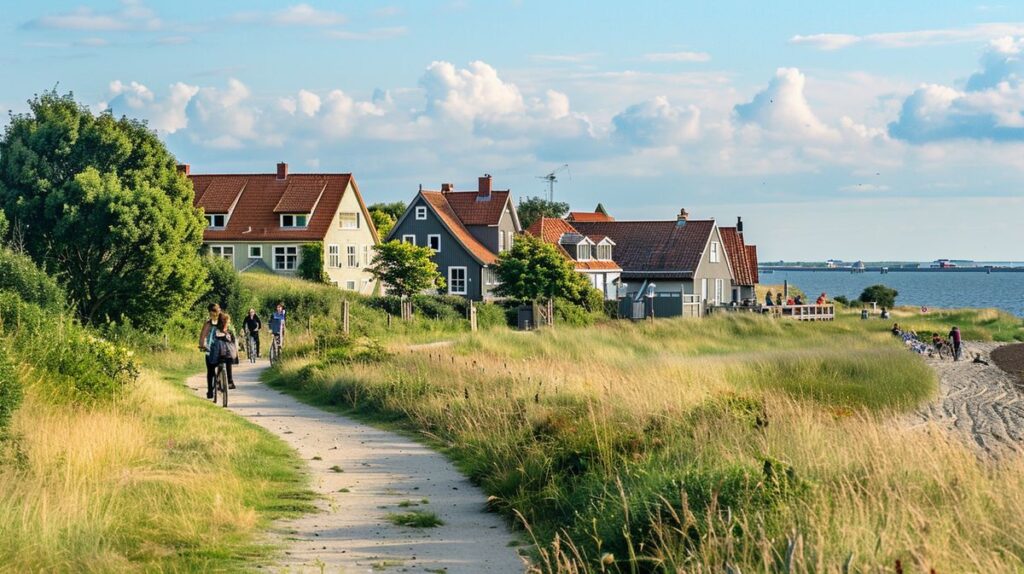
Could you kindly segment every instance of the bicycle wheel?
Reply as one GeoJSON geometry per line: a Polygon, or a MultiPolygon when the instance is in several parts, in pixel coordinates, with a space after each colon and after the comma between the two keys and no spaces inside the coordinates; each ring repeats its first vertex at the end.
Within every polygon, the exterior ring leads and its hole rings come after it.
{"type": "Polygon", "coordinates": [[[216,369],[212,389],[212,403],[216,404],[218,397],[218,393],[220,385],[220,380],[221,374],[223,367],[219,365],[216,369]]]}
{"type": "Polygon", "coordinates": [[[250,336],[248,339],[248,346],[247,355],[249,359],[250,363],[255,363],[257,358],[256,354],[256,350],[255,342],[254,338],[250,336]]]}
{"type": "Polygon", "coordinates": [[[222,406],[226,408],[228,405],[228,383],[226,371],[226,367],[221,364],[218,377],[218,384],[221,388],[221,398],[222,406]]]}

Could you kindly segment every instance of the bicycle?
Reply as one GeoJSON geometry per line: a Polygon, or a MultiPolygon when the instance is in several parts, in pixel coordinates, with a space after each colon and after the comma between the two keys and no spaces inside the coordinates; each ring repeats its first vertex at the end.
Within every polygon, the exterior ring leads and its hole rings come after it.
{"type": "Polygon", "coordinates": [[[255,363],[257,358],[255,340],[254,336],[251,332],[247,334],[246,341],[246,348],[245,346],[246,355],[250,363],[255,363]]]}
{"type": "Polygon", "coordinates": [[[221,397],[222,406],[226,408],[228,405],[228,390],[229,388],[227,376],[227,370],[224,362],[220,362],[217,366],[214,380],[213,391],[213,402],[216,403],[218,398],[218,392],[220,393],[221,397]]]}
{"type": "Polygon", "coordinates": [[[281,338],[279,333],[274,333],[270,350],[269,358],[271,366],[275,365],[280,359],[282,347],[281,346],[281,338]]]}

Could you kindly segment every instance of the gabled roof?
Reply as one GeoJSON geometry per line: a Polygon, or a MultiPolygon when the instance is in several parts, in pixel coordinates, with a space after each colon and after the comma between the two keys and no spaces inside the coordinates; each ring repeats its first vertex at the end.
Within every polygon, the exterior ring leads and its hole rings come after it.
{"type": "MultiPolygon", "coordinates": [[[[445,193],[430,191],[421,191],[418,195],[424,198],[427,204],[435,213],[439,219],[460,244],[480,263],[485,265],[494,264],[497,260],[497,256],[472,235],[462,222],[459,216],[448,200],[451,193],[445,193]]],[[[393,227],[397,230],[399,223],[393,227]]]]}
{"type": "MultiPolygon", "coordinates": [[[[581,233],[569,223],[564,220],[555,218],[538,218],[525,232],[555,246],[564,257],[573,261],[577,271],[596,271],[600,270],[617,271],[621,270],[620,266],[614,261],[593,260],[585,261],[576,261],[564,247],[561,242],[563,235],[570,234],[577,234],[583,237],[581,233]]],[[[595,240],[593,236],[585,236],[593,242],[599,242],[600,238],[595,240]]]]}
{"type": "Polygon", "coordinates": [[[246,240],[309,241],[322,240],[326,235],[335,214],[349,185],[356,195],[363,217],[376,241],[378,236],[355,181],[350,174],[289,174],[283,180],[273,174],[223,174],[189,175],[196,193],[194,203],[209,213],[228,213],[228,207],[234,205],[224,229],[204,229],[204,241],[242,241],[246,240]],[[278,215],[282,213],[312,213],[306,228],[299,229],[281,228],[278,215]]]}
{"type": "Polygon", "coordinates": [[[510,196],[510,191],[492,191],[486,198],[480,197],[477,191],[459,192],[443,192],[444,197],[449,205],[463,225],[469,226],[478,225],[495,226],[499,224],[502,215],[510,196]]]}
{"type": "Polygon", "coordinates": [[[567,217],[567,220],[573,223],[580,222],[604,222],[615,221],[614,218],[607,214],[595,211],[596,212],[570,212],[567,217]]]}
{"type": "Polygon", "coordinates": [[[758,283],[756,257],[756,249],[754,253],[754,262],[751,266],[748,247],[754,246],[746,246],[742,235],[738,232],[736,227],[719,227],[720,232],[737,286],[754,286],[758,283]]]}
{"type": "Polygon", "coordinates": [[[759,282],[758,260],[757,249],[756,245],[745,245],[748,264],[752,274],[754,284],[758,284],[759,282]]]}
{"type": "Polygon", "coordinates": [[[605,235],[616,243],[614,258],[623,270],[624,277],[632,274],[670,278],[691,279],[700,262],[704,251],[716,226],[714,220],[691,220],[680,226],[676,221],[632,221],[572,222],[574,227],[588,236],[605,235]]]}

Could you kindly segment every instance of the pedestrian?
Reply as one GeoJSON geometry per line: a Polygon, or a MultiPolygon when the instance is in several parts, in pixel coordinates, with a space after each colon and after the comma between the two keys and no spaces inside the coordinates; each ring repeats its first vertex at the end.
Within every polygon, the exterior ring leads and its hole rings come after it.
{"type": "Polygon", "coordinates": [[[783,296],[782,292],[780,292],[776,294],[776,305],[778,306],[782,306],[783,304],[783,296]]]}
{"type": "Polygon", "coordinates": [[[765,307],[769,307],[773,306],[772,296],[772,292],[769,290],[766,295],[765,300],[765,307]]]}
{"type": "Polygon", "coordinates": [[[952,347],[954,360],[957,361],[960,359],[962,351],[962,338],[961,333],[958,327],[954,326],[950,332],[949,337],[952,347]]]}
{"type": "Polygon", "coordinates": [[[816,305],[822,306],[827,304],[827,297],[825,292],[822,292],[816,301],[816,305]]]}

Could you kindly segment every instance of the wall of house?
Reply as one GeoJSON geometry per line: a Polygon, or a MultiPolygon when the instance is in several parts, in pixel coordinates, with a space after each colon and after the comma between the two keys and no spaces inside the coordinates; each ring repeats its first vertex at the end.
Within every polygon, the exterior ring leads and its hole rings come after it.
{"type": "Polygon", "coordinates": [[[617,288],[614,281],[620,277],[620,272],[616,271],[584,271],[583,273],[587,276],[593,286],[602,292],[607,300],[612,300],[617,298],[617,288]]]}
{"type": "Polygon", "coordinates": [[[328,231],[324,238],[324,269],[332,282],[342,289],[350,289],[354,286],[355,290],[363,294],[372,294],[376,282],[371,273],[364,270],[372,260],[375,242],[368,222],[362,211],[358,198],[350,183],[335,214],[328,231]],[[342,229],[340,213],[358,213],[359,226],[355,229],[342,229]],[[330,245],[338,245],[338,267],[330,266],[330,245]],[[349,265],[346,249],[350,246],[354,247],[356,252],[356,266],[349,265]],[[365,253],[363,247],[370,247],[365,253]]]}
{"type": "Polygon", "coordinates": [[[728,263],[724,245],[717,227],[715,227],[710,240],[703,254],[697,269],[694,274],[693,288],[695,294],[699,295],[710,304],[714,304],[715,290],[715,279],[723,280],[722,296],[720,303],[730,303],[733,297],[732,273],[728,263]],[[718,242],[719,262],[711,262],[711,242],[718,242]],[[702,286],[706,279],[707,285],[706,294],[702,292],[702,286]]]}
{"type": "Polygon", "coordinates": [[[415,235],[416,245],[428,246],[428,236],[433,234],[440,235],[440,250],[434,254],[433,259],[438,266],[438,270],[448,284],[450,267],[467,267],[467,297],[476,300],[481,299],[484,288],[481,273],[481,266],[462,246],[435,215],[422,197],[417,197],[411,205],[402,222],[389,234],[389,238],[401,241],[404,235],[415,235]],[[416,206],[427,206],[427,220],[415,220],[415,210],[416,206]]]}
{"type": "MultiPolygon", "coordinates": [[[[232,262],[236,270],[242,270],[248,268],[257,258],[268,269],[273,270],[273,246],[292,246],[297,248],[296,268],[301,259],[302,245],[306,242],[286,241],[207,241],[203,243],[211,248],[216,247],[232,246],[234,250],[232,262]],[[249,258],[249,246],[258,247],[262,257],[249,258]]],[[[275,270],[275,272],[285,275],[294,275],[296,271],[275,270]]]]}

